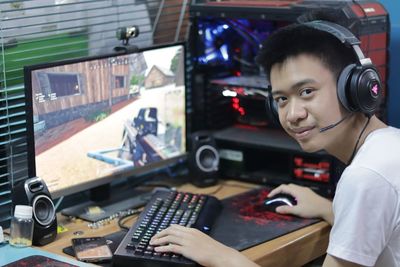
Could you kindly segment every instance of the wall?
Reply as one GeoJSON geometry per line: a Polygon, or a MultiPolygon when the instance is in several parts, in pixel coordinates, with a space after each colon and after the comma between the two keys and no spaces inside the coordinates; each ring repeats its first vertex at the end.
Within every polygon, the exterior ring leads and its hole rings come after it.
{"type": "Polygon", "coordinates": [[[394,126],[400,128],[400,77],[399,73],[400,69],[400,1],[396,0],[379,0],[384,5],[386,9],[389,13],[391,28],[390,34],[389,61],[389,81],[388,104],[388,121],[389,125],[394,126]]]}

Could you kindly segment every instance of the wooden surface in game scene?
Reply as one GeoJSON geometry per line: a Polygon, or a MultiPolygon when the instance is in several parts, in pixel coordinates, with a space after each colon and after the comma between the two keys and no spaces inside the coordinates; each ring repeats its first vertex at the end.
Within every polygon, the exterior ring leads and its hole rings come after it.
{"type": "MultiPolygon", "coordinates": [[[[283,266],[301,266],[325,254],[329,239],[330,226],[326,222],[320,221],[315,221],[309,225],[282,235],[278,232],[273,239],[259,244],[243,250],[242,253],[250,259],[262,266],[272,266],[276,267],[283,266]]],[[[71,245],[71,239],[75,237],[104,236],[121,230],[120,229],[116,220],[94,229],[88,226],[88,222],[80,220],[71,220],[60,214],[58,218],[59,225],[65,227],[66,231],[58,234],[57,239],[53,242],[40,248],[60,255],[67,256],[62,249],[71,245]]],[[[230,197],[234,198],[234,195],[254,190],[257,186],[251,184],[235,181],[222,181],[217,185],[205,188],[197,188],[190,184],[186,184],[178,188],[182,191],[213,195],[220,199],[225,199],[230,197]]],[[[241,214],[238,216],[247,222],[255,223],[260,227],[274,228],[279,230],[285,227],[285,218],[279,220],[273,215],[264,215],[260,217],[256,214],[256,218],[252,218],[255,212],[246,208],[241,208],[236,205],[241,205],[243,198],[238,198],[233,204],[241,214]],[[275,223],[269,225],[265,223],[266,219],[275,223]]],[[[129,227],[135,221],[137,217],[125,220],[124,225],[129,227]]],[[[307,220],[303,221],[299,218],[293,219],[299,224],[303,223],[310,224],[307,220]]],[[[220,224],[218,228],[224,228],[220,224]]]]}

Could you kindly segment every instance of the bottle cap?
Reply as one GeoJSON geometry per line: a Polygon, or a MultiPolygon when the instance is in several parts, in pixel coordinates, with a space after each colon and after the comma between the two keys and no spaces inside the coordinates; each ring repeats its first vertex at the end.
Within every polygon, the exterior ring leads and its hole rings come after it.
{"type": "Polygon", "coordinates": [[[23,219],[31,219],[32,217],[32,208],[31,206],[23,205],[17,205],[15,206],[14,215],[15,217],[23,219]]]}

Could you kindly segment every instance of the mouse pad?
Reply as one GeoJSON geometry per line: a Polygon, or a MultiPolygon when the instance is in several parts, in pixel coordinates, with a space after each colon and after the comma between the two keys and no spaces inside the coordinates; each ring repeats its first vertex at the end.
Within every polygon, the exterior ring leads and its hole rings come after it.
{"type": "Polygon", "coordinates": [[[267,198],[270,188],[262,187],[221,200],[224,208],[214,224],[211,236],[222,243],[238,250],[243,250],[294,231],[306,226],[313,224],[321,220],[319,219],[305,219],[289,215],[282,215],[274,212],[266,211],[261,211],[256,207],[262,204],[264,199],[267,198]]]}
{"type": "Polygon", "coordinates": [[[4,267],[19,267],[23,266],[36,267],[77,267],[79,266],[75,265],[64,262],[49,258],[45,256],[37,255],[32,255],[13,262],[8,264],[4,265],[4,267]]]}
{"type": "MultiPolygon", "coordinates": [[[[105,237],[110,248],[113,253],[114,253],[120,243],[126,234],[128,232],[124,231],[120,231],[105,236],[105,237]]],[[[63,252],[71,256],[75,256],[74,250],[73,250],[72,246],[70,246],[63,249],[63,252]]],[[[112,266],[112,262],[106,262],[102,263],[97,263],[95,264],[101,266],[106,267],[110,267],[112,266]]]]}

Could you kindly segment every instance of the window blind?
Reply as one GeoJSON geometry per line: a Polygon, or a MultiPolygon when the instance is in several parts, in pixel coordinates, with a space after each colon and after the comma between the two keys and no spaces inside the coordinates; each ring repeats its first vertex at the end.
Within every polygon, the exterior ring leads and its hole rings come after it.
{"type": "Polygon", "coordinates": [[[23,66],[65,59],[109,53],[113,52],[113,48],[122,44],[116,37],[117,27],[138,26],[140,33],[138,37],[130,40],[129,44],[144,47],[151,45],[181,41],[186,40],[188,26],[188,0],[43,0],[30,0],[8,1],[3,0],[0,4],[0,42],[2,55],[0,59],[0,175],[0,225],[7,228],[10,222],[12,205],[11,198],[11,189],[13,185],[27,179],[27,168],[26,125],[23,66]]]}

